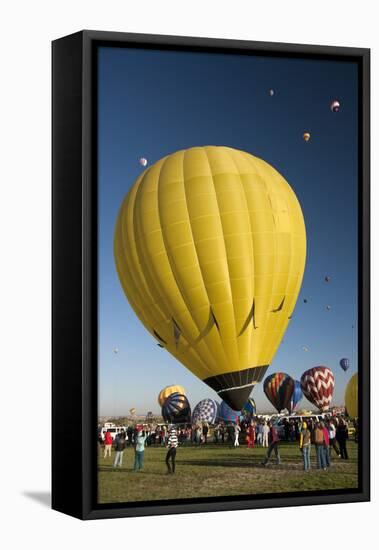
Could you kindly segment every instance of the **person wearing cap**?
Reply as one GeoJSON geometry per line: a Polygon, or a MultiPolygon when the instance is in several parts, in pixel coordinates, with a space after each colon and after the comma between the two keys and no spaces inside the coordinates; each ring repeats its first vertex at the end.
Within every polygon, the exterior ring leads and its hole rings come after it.
{"type": "Polygon", "coordinates": [[[176,430],[173,426],[170,430],[168,439],[167,444],[168,451],[166,456],[167,474],[175,474],[175,466],[176,452],[178,445],[178,439],[176,430]],[[171,465],[170,463],[171,460],[171,465]]]}
{"type": "Polygon", "coordinates": [[[133,468],[135,472],[142,470],[143,467],[144,457],[145,442],[147,438],[147,434],[143,431],[141,426],[138,426],[136,430],[135,445],[135,455],[134,468],[133,468]]]}
{"type": "Polygon", "coordinates": [[[302,453],[304,466],[304,471],[310,471],[310,464],[311,442],[311,433],[306,422],[303,422],[302,429],[300,433],[300,437],[299,446],[302,453]]]}

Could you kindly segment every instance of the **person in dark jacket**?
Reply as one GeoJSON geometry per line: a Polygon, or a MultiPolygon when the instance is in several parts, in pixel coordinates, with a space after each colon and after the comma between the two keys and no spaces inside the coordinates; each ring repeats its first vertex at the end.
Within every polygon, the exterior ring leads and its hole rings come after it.
{"type": "Polygon", "coordinates": [[[265,460],[262,463],[262,465],[266,466],[268,462],[273,451],[275,452],[276,459],[278,466],[281,462],[281,461],[279,449],[279,442],[280,440],[278,435],[276,426],[272,423],[270,421],[269,426],[270,430],[269,434],[270,438],[270,443],[265,460]]]}
{"type": "Polygon", "coordinates": [[[122,466],[123,454],[126,446],[125,433],[126,432],[122,431],[115,440],[115,456],[114,460],[113,465],[114,468],[122,466]]]}
{"type": "Polygon", "coordinates": [[[346,443],[348,439],[348,430],[347,425],[343,419],[340,419],[336,430],[336,439],[338,443],[340,451],[341,458],[344,459],[348,459],[348,455],[346,447],[346,443]]]}

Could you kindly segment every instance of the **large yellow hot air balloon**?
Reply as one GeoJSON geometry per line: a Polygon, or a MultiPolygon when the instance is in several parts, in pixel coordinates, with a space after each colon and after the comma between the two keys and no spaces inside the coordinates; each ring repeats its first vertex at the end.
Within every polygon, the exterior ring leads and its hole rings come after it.
{"type": "Polygon", "coordinates": [[[154,163],[138,177],[122,203],[115,230],[114,251],[119,278],[129,302],[144,325],[163,347],[212,388],[235,410],[240,410],[248,398],[254,385],[262,379],[279,345],[295,306],[303,276],[306,251],[306,233],[301,208],[292,188],[275,169],[264,161],[245,152],[226,147],[207,146],[178,151],[154,163]]]}
{"type": "Polygon", "coordinates": [[[352,418],[358,417],[358,375],[356,372],[350,379],[346,387],[345,392],[345,404],[347,411],[348,415],[352,418]]]}
{"type": "Polygon", "coordinates": [[[158,396],[158,402],[161,407],[162,407],[165,401],[170,395],[174,393],[178,393],[182,395],[186,395],[185,389],[182,386],[178,385],[172,385],[166,387],[161,390],[158,396]]]}

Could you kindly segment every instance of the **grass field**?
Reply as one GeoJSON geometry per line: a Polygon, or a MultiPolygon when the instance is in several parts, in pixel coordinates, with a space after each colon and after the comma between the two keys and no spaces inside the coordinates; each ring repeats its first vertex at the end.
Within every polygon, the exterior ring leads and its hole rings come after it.
{"type": "Polygon", "coordinates": [[[245,445],[235,449],[225,446],[210,444],[201,447],[189,446],[182,446],[177,449],[176,470],[175,475],[167,475],[165,461],[166,449],[161,447],[147,447],[145,451],[144,470],[137,473],[133,472],[134,452],[132,447],[125,449],[122,468],[113,469],[114,450],[111,458],[103,459],[103,449],[99,458],[98,479],[98,503],[111,503],[185,498],[291,492],[298,491],[354,488],[358,487],[357,446],[354,442],[348,442],[349,461],[336,458],[333,451],[331,466],[328,471],[317,470],[315,450],[312,446],[311,472],[304,472],[302,468],[302,459],[297,443],[282,443],[280,449],[282,464],[277,466],[274,457],[266,467],[260,465],[267,450],[260,447],[248,450],[245,445]]]}

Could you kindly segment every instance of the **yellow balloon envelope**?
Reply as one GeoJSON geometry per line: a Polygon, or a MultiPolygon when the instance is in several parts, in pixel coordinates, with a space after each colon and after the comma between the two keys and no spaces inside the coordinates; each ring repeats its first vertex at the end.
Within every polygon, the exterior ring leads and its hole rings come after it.
{"type": "Polygon", "coordinates": [[[254,385],[262,379],[277,350],[293,312],[302,281],[306,252],[306,236],[302,211],[294,192],[284,178],[269,164],[245,152],[227,147],[206,146],[182,150],[165,157],[146,169],[134,183],[123,202],[117,220],[114,242],[115,260],[120,281],[127,297],[138,317],[158,342],[191,371],[210,386],[235,410],[240,410],[249,396],[254,385]]]}
{"type": "Polygon", "coordinates": [[[165,387],[161,390],[158,396],[158,402],[161,407],[162,407],[166,399],[173,393],[178,393],[184,395],[186,395],[185,389],[182,386],[178,385],[173,385],[165,387]]]}
{"type": "Polygon", "coordinates": [[[345,404],[347,411],[348,415],[352,418],[358,417],[358,375],[356,372],[350,379],[346,387],[345,394],[345,404]]]}

